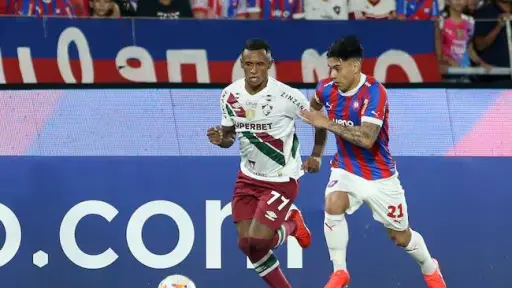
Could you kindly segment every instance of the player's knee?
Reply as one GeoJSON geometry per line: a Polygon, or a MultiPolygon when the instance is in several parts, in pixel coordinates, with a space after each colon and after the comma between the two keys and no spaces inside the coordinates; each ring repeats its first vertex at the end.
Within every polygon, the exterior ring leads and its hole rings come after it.
{"type": "Polygon", "coordinates": [[[260,253],[265,253],[272,249],[272,239],[249,238],[248,238],[249,242],[249,248],[252,254],[253,252],[260,253]]]}
{"type": "Polygon", "coordinates": [[[340,191],[341,192],[333,192],[327,195],[326,200],[325,212],[331,215],[337,215],[345,213],[345,212],[349,207],[349,201],[348,194],[340,191]]]}
{"type": "Polygon", "coordinates": [[[388,234],[393,242],[398,246],[403,247],[407,247],[411,239],[411,233],[410,229],[408,229],[404,231],[397,231],[389,229],[388,230],[388,234]]]}
{"type": "Polygon", "coordinates": [[[245,237],[240,237],[242,238],[238,238],[238,245],[239,247],[246,256],[249,256],[251,252],[251,248],[249,238],[245,237]]]}

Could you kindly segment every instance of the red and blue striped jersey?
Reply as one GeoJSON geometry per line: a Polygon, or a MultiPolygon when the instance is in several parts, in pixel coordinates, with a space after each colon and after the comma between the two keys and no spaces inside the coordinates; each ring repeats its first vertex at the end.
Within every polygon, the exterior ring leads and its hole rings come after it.
{"type": "Polygon", "coordinates": [[[304,0],[248,0],[248,13],[260,13],[260,18],[267,20],[282,20],[303,19],[305,15],[304,12],[304,0]]]}
{"type": "Polygon", "coordinates": [[[8,0],[7,5],[7,14],[17,15],[24,16],[56,16],[73,17],[73,12],[71,6],[68,0],[8,0]]]}
{"type": "Polygon", "coordinates": [[[439,16],[439,5],[438,0],[396,0],[396,12],[399,17],[401,16],[407,19],[412,20],[436,20],[439,16]]]}
{"type": "Polygon", "coordinates": [[[322,104],[327,111],[329,119],[344,126],[359,126],[364,122],[369,122],[381,126],[378,137],[372,148],[366,149],[351,143],[336,135],[337,152],[331,162],[331,166],[335,168],[340,168],[368,180],[375,180],[387,178],[393,176],[396,172],[396,167],[395,162],[389,150],[388,144],[389,140],[389,126],[388,121],[389,113],[386,88],[374,78],[361,73],[361,79],[358,87],[346,93],[342,93],[334,82],[330,79],[323,80],[318,83],[315,96],[318,103],[322,104]]]}

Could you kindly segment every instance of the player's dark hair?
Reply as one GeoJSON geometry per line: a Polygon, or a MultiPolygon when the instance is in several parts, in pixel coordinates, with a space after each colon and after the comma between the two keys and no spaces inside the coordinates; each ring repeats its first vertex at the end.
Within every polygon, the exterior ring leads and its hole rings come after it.
{"type": "Polygon", "coordinates": [[[337,58],[345,61],[352,58],[362,59],[363,55],[363,48],[357,36],[353,35],[349,35],[339,39],[334,42],[329,48],[327,54],[327,58],[337,58]]]}
{"type": "Polygon", "coordinates": [[[244,49],[245,50],[254,51],[261,50],[265,50],[266,53],[270,53],[271,51],[270,45],[264,40],[262,39],[256,38],[252,38],[254,39],[248,39],[245,44],[244,49]]]}

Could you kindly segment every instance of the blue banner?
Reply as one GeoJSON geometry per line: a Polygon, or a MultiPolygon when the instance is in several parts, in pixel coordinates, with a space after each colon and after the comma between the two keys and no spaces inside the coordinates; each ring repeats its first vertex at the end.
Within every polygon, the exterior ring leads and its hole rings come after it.
{"type": "MultiPolygon", "coordinates": [[[[113,287],[157,287],[159,281],[171,274],[187,275],[199,287],[265,287],[253,269],[248,269],[246,259],[237,246],[235,229],[230,216],[230,202],[239,159],[227,156],[222,157],[0,157],[0,180],[2,184],[0,219],[8,234],[0,233],[0,243],[6,242],[0,252],[0,286],[5,288],[44,287],[108,288],[113,287]]],[[[507,257],[512,253],[508,207],[512,200],[508,179],[508,169],[512,164],[511,158],[397,157],[401,180],[407,194],[412,227],[423,234],[433,256],[439,260],[449,287],[478,288],[482,287],[507,288],[512,286],[511,263],[507,257]]],[[[351,235],[348,252],[348,261],[355,287],[425,287],[419,268],[402,249],[395,247],[380,224],[375,222],[366,208],[348,218],[351,235]]],[[[296,205],[302,210],[313,234],[312,246],[302,251],[292,241],[275,251],[293,287],[323,287],[332,269],[323,237],[323,201],[329,170],[326,165],[319,174],[302,177],[300,192],[296,205]]]]}
{"type": "Polygon", "coordinates": [[[314,83],[320,78],[329,77],[325,54],[330,44],[343,35],[356,33],[360,38],[365,50],[364,72],[373,75],[382,82],[435,82],[441,80],[434,48],[434,22],[420,21],[406,22],[396,21],[245,21],[221,20],[180,20],[120,19],[113,21],[109,19],[78,19],[0,18],[0,36],[3,40],[0,44],[0,83],[107,83],[144,82],[228,83],[241,77],[243,72],[237,60],[247,38],[260,37],[267,39],[272,48],[276,63],[270,73],[282,82],[305,83],[314,83]]]}

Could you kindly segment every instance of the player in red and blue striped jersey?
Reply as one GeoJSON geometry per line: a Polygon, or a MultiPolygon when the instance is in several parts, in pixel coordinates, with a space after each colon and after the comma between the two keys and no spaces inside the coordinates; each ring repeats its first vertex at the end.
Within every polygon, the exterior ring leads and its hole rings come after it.
{"type": "Polygon", "coordinates": [[[374,219],[385,225],[392,240],[414,258],[421,268],[428,288],[446,288],[445,283],[436,260],[431,257],[423,238],[419,233],[410,229],[405,194],[399,180],[395,162],[389,150],[389,111],[387,93],[383,85],[374,78],[361,73],[363,49],[357,37],[347,36],[336,41],[327,51],[330,78],[319,82],[315,96],[310,101],[311,110],[301,112],[303,119],[315,127],[315,143],[311,157],[303,165],[304,171],[316,173],[319,169],[328,131],[335,134],[338,150],[331,162],[331,175],[325,191],[326,203],[324,232],[331,259],[335,270],[325,288],[345,287],[351,282],[346,263],[346,252],[348,241],[348,228],[344,213],[352,214],[365,202],[371,207],[374,219]],[[325,106],[327,117],[322,111],[325,106]]]}
{"type": "Polygon", "coordinates": [[[317,86],[315,100],[327,107],[329,118],[345,126],[360,126],[365,122],[372,124],[372,128],[380,132],[375,132],[377,138],[374,145],[371,138],[361,139],[360,143],[353,144],[350,140],[346,140],[339,135],[335,136],[338,149],[332,162],[332,167],[339,168],[368,180],[377,180],[393,176],[396,172],[395,162],[388,148],[389,139],[388,108],[386,89],[371,76],[361,75],[360,80],[361,85],[359,89],[345,93],[339,92],[337,84],[331,79],[322,80],[317,86]]]}

